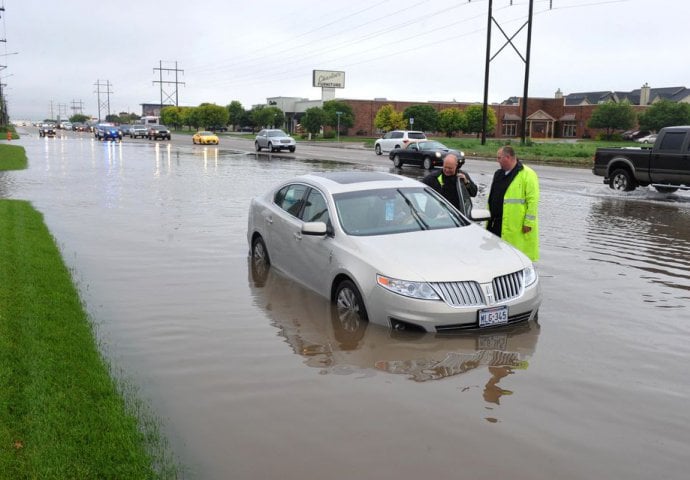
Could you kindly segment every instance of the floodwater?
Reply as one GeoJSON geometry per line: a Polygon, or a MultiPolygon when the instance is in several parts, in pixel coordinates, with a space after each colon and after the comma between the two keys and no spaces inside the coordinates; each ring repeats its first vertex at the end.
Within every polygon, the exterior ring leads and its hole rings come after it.
{"type": "MultiPolygon", "coordinates": [[[[540,176],[542,257],[538,264],[544,296],[538,323],[453,337],[429,335],[401,336],[372,324],[340,324],[329,303],[271,271],[262,276],[250,269],[246,231],[248,200],[283,179],[312,170],[389,169],[388,165],[367,166],[330,162],[308,161],[228,150],[145,142],[99,143],[87,138],[41,139],[28,136],[22,140],[30,160],[29,170],[0,173],[0,197],[29,200],[43,213],[93,319],[105,354],[163,421],[163,429],[188,478],[215,479],[327,478],[402,479],[436,478],[499,479],[687,479],[690,438],[690,193],[662,195],[645,188],[626,194],[611,191],[587,170],[535,167],[540,176]]],[[[483,204],[495,162],[468,161],[466,168],[483,188],[477,203],[483,204]]]]}

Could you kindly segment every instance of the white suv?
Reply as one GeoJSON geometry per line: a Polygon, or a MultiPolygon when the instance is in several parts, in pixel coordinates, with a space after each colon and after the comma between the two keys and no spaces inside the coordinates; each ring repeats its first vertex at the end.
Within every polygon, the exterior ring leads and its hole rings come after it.
{"type": "Polygon", "coordinates": [[[411,142],[415,142],[427,139],[425,134],[420,131],[395,130],[385,134],[382,138],[376,140],[374,148],[377,155],[380,155],[384,152],[388,152],[396,148],[404,148],[411,142]]]}

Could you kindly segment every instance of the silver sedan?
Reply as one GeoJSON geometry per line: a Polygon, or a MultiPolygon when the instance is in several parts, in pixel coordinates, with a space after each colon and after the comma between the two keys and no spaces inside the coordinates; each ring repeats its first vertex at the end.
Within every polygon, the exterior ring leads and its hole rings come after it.
{"type": "Polygon", "coordinates": [[[335,302],[341,315],[356,315],[363,319],[398,330],[421,330],[429,332],[450,332],[467,329],[492,327],[526,321],[535,317],[541,302],[541,293],[537,274],[530,260],[516,249],[463,216],[434,191],[416,180],[381,172],[329,172],[304,175],[281,184],[251,201],[248,218],[248,239],[254,269],[272,268],[335,302]]]}

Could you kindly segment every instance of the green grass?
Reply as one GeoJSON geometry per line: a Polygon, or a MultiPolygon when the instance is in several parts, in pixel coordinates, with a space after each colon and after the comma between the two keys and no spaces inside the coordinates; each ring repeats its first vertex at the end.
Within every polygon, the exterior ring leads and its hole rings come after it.
{"type": "Polygon", "coordinates": [[[25,151],[22,146],[7,144],[9,143],[0,143],[0,171],[5,170],[19,170],[27,168],[27,159],[25,151]]]}
{"type": "Polygon", "coordinates": [[[0,479],[141,479],[175,477],[177,468],[160,466],[160,451],[153,451],[160,442],[156,428],[140,428],[142,423],[121,393],[96,345],[91,325],[66,267],[41,215],[25,201],[0,200],[0,339],[0,479]]]}

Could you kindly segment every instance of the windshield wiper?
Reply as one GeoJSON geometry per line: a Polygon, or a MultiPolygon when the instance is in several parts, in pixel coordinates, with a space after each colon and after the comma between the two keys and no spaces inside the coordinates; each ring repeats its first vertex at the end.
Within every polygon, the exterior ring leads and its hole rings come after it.
{"type": "Polygon", "coordinates": [[[402,191],[398,189],[398,192],[402,197],[410,209],[413,216],[416,221],[423,231],[429,229],[429,225],[422,219],[417,209],[413,206],[412,202],[408,199],[402,191]]]}

